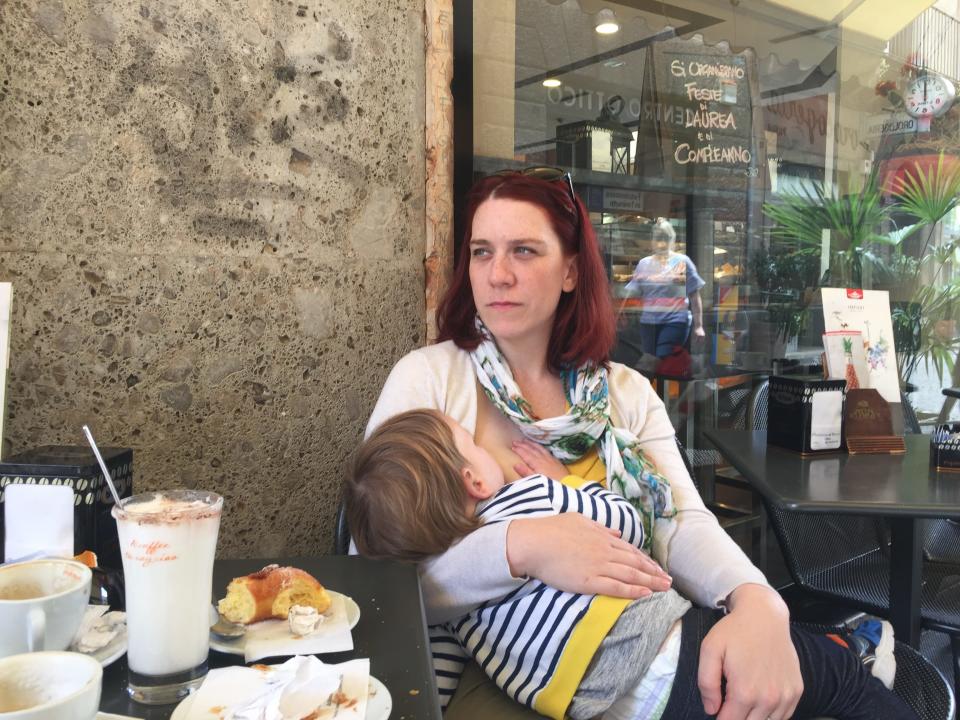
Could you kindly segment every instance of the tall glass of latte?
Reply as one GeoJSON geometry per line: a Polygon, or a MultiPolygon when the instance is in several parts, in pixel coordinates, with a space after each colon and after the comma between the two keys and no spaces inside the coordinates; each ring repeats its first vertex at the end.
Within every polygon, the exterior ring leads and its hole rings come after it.
{"type": "Polygon", "coordinates": [[[203,491],[177,490],[134,495],[112,511],[117,521],[124,569],[128,634],[128,692],[135,701],[150,704],[172,703],[187,695],[200,685],[206,673],[209,648],[209,610],[212,593],[212,572],[223,500],[221,496],[203,491]]]}

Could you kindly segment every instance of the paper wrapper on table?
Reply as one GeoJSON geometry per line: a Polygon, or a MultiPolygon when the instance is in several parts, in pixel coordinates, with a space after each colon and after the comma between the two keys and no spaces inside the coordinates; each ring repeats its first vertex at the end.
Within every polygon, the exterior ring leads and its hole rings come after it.
{"type": "Polygon", "coordinates": [[[827,380],[817,377],[772,376],[769,383],[767,443],[806,454],[840,451],[844,446],[844,401],[846,384],[844,380],[827,380]]]}
{"type": "Polygon", "coordinates": [[[949,423],[936,426],[931,439],[931,466],[941,471],[960,472],[960,423],[949,423]]]}
{"type": "Polygon", "coordinates": [[[292,655],[301,655],[350,651],[354,646],[346,612],[344,596],[338,594],[331,594],[331,605],[316,630],[307,635],[297,636],[292,634],[287,620],[267,620],[248,626],[244,639],[244,660],[249,663],[262,658],[292,655]]]}
{"type": "Polygon", "coordinates": [[[285,717],[299,717],[336,718],[340,720],[363,720],[366,712],[370,673],[369,659],[359,659],[335,665],[328,665],[313,657],[296,656],[279,666],[231,667],[211,670],[193,697],[185,720],[281,720],[285,717]]]}
{"type": "MultiPolygon", "coordinates": [[[[13,456],[0,464],[0,557],[4,557],[6,531],[4,506],[7,488],[12,485],[59,486],[72,489],[74,494],[72,555],[88,550],[95,552],[101,567],[119,570],[122,566],[116,524],[110,514],[113,506],[113,498],[91,449],[84,446],[43,446],[13,456]]],[[[101,452],[119,494],[124,499],[132,494],[133,480],[133,450],[128,448],[103,447],[101,452]]],[[[42,507],[32,512],[42,513],[42,507]]]]}

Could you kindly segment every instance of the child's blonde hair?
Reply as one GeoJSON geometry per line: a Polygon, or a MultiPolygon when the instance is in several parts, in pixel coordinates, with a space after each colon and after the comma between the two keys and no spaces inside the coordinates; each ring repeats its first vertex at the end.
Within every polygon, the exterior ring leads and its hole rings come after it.
{"type": "Polygon", "coordinates": [[[356,451],[352,471],[345,484],[344,499],[347,523],[360,554],[370,557],[416,562],[445,551],[458,540],[482,524],[467,512],[468,496],[460,471],[468,464],[456,447],[453,432],[441,412],[427,409],[404,412],[384,422],[356,451]]]}

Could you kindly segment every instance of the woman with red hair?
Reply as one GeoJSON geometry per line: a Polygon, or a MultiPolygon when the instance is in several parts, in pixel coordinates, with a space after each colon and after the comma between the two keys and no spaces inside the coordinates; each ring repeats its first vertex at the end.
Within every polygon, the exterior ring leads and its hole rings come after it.
{"type": "MultiPolygon", "coordinates": [[[[369,422],[367,435],[387,418],[406,410],[429,406],[451,416],[499,461],[509,481],[531,473],[535,461],[521,440],[535,440],[568,467],[571,474],[603,483],[628,499],[642,518],[647,540],[641,551],[577,512],[484,525],[420,569],[430,625],[449,621],[484,603],[516,591],[530,576],[562,591],[655,601],[671,585],[699,606],[725,608],[728,613],[705,633],[696,674],[705,712],[725,720],[780,720],[791,716],[801,694],[802,682],[784,603],[703,504],[677,450],[674,431],[664,407],[647,380],[633,370],[608,359],[615,340],[615,319],[600,250],[584,205],[576,195],[569,175],[550,168],[492,175],[479,181],[468,195],[465,237],[451,286],[439,310],[440,342],[405,355],[392,370],[369,422]]],[[[536,717],[533,712],[515,704],[474,666],[466,672],[446,714],[447,718],[536,717]]],[[[634,668],[617,668],[629,683],[634,668]]]]}

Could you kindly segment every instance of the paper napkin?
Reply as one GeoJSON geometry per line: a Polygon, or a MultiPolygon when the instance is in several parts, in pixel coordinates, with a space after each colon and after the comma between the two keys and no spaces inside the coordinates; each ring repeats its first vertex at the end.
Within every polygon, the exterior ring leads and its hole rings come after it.
{"type": "Polygon", "coordinates": [[[74,490],[68,486],[12,484],[5,488],[4,516],[5,538],[5,562],[12,562],[32,556],[72,557],[74,553],[74,490]]]}
{"type": "Polygon", "coordinates": [[[279,666],[231,667],[211,670],[189,704],[189,714],[182,720],[300,720],[309,716],[319,720],[335,717],[339,720],[361,720],[365,719],[369,682],[369,659],[360,659],[329,666],[313,656],[296,656],[279,666]]]}
{"type": "Polygon", "coordinates": [[[331,599],[331,606],[323,616],[324,620],[313,633],[305,636],[296,636],[291,633],[287,620],[268,620],[248,626],[244,639],[244,651],[245,661],[249,663],[262,658],[289,655],[302,655],[348,651],[353,649],[353,640],[347,620],[344,598],[339,594],[332,594],[331,599]]]}
{"type": "Polygon", "coordinates": [[[109,611],[109,606],[92,604],[87,607],[80,625],[68,650],[89,654],[95,653],[108,645],[119,635],[126,632],[125,619],[125,613],[118,611],[109,611]]]}

